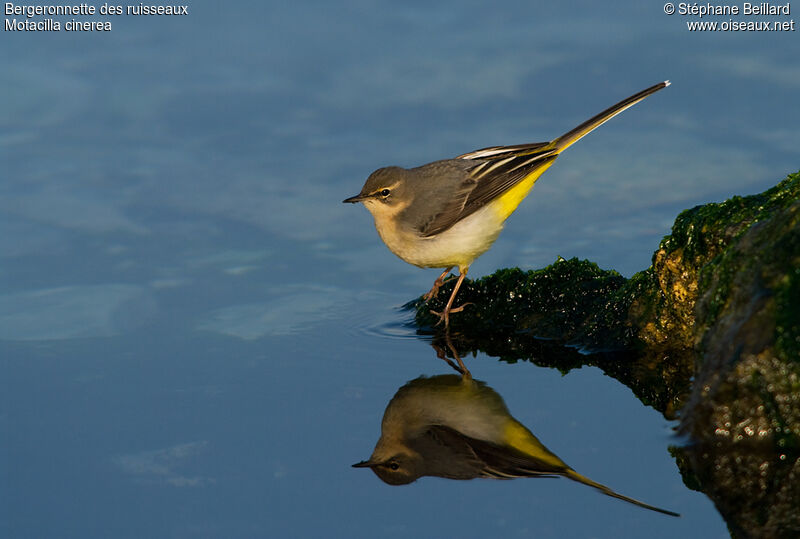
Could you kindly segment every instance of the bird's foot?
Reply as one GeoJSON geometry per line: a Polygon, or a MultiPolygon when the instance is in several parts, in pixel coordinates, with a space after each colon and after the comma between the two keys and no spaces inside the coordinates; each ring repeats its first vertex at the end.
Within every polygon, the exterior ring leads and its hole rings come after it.
{"type": "Polygon", "coordinates": [[[439,288],[441,287],[441,283],[437,280],[434,284],[430,291],[423,295],[423,299],[426,303],[427,302],[436,297],[438,293],[439,288]]]}
{"type": "Polygon", "coordinates": [[[439,276],[435,281],[431,289],[423,296],[423,300],[427,302],[436,297],[438,294],[439,289],[443,286],[445,279],[449,273],[452,268],[449,268],[439,276]]]}
{"type": "Polygon", "coordinates": [[[447,309],[441,312],[436,311],[432,310],[430,312],[440,318],[434,326],[437,326],[443,322],[446,329],[449,327],[449,315],[453,313],[457,313],[463,311],[465,307],[472,304],[471,302],[467,302],[458,307],[447,309]]]}

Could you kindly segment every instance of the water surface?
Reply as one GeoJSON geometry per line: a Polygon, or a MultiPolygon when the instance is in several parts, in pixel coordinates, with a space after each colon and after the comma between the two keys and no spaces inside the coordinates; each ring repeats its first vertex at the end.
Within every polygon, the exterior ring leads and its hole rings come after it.
{"type": "Polygon", "coordinates": [[[628,275],[644,268],[678,211],[685,207],[763,190],[799,167],[797,34],[688,33],[683,18],[663,14],[662,6],[627,2],[611,7],[588,1],[544,6],[518,1],[494,9],[480,3],[348,3],[192,3],[187,18],[117,18],[110,33],[4,33],[0,141],[4,171],[0,192],[0,345],[2,376],[0,530],[7,537],[226,537],[349,536],[725,537],[727,529],[708,498],[685,487],[669,451],[675,425],[639,403],[628,389],[590,367],[567,374],[479,355],[466,360],[474,375],[501,393],[513,414],[574,469],[620,492],[684,514],[677,520],[634,507],[567,480],[456,481],[427,478],[397,489],[350,465],[368,457],[380,432],[380,415],[396,390],[414,377],[447,373],[450,369],[410,327],[401,305],[427,290],[438,272],[406,266],[380,243],[365,209],[342,204],[379,165],[413,166],[485,146],[551,139],[629,94],[669,77],[674,83],[575,145],[547,172],[492,249],[470,269],[476,277],[503,267],[539,268],[561,256],[587,258],[628,275]]]}

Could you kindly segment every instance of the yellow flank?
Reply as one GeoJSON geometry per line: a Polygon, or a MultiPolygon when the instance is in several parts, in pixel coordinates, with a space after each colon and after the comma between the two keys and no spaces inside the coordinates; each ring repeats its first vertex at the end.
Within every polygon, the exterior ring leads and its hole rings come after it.
{"type": "Polygon", "coordinates": [[[515,449],[530,457],[535,458],[557,468],[563,468],[568,469],[568,467],[561,459],[551,452],[523,425],[512,418],[505,427],[507,444],[515,449]]]}
{"type": "Polygon", "coordinates": [[[535,169],[526,177],[515,186],[496,198],[490,203],[490,207],[495,211],[502,221],[505,221],[516,209],[519,205],[527,196],[537,180],[553,163],[556,159],[551,159],[550,161],[535,169]]]}

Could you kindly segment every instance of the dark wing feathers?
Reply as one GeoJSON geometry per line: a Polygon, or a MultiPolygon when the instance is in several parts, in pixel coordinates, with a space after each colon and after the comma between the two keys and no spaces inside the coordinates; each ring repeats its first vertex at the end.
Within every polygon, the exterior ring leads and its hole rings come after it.
{"type": "Polygon", "coordinates": [[[557,151],[552,148],[549,143],[535,143],[514,146],[492,147],[474,151],[451,160],[435,162],[415,169],[421,177],[428,179],[434,176],[449,175],[449,181],[436,183],[441,189],[436,192],[427,192],[427,209],[432,211],[420,212],[420,215],[430,215],[430,218],[418,224],[418,231],[424,236],[429,237],[445,231],[456,223],[479,209],[516,185],[537,168],[543,166],[557,157],[557,151]]]}
{"type": "Polygon", "coordinates": [[[406,210],[405,221],[409,223],[424,236],[427,232],[437,227],[439,222],[448,221],[456,222],[477,182],[472,178],[469,172],[474,166],[474,162],[462,160],[453,159],[435,162],[410,170],[409,181],[420,183],[415,190],[417,194],[412,206],[406,210]]]}
{"type": "Polygon", "coordinates": [[[461,455],[469,454],[473,477],[480,477],[504,479],[523,477],[553,477],[563,475],[569,469],[565,466],[557,467],[512,449],[499,447],[493,443],[469,437],[453,429],[443,425],[435,425],[430,428],[429,435],[440,444],[446,446],[461,455]]]}
{"type": "Polygon", "coordinates": [[[425,434],[414,441],[412,447],[422,455],[426,455],[428,460],[425,464],[426,475],[433,475],[446,478],[463,480],[476,478],[482,476],[483,463],[477,456],[470,446],[467,439],[455,430],[446,427],[432,426],[425,434]]]}

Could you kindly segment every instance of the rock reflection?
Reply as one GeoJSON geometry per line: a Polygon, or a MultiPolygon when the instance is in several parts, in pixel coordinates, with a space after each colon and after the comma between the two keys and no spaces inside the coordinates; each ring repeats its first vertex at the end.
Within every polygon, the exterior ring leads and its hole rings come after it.
{"type": "Polygon", "coordinates": [[[732,536],[738,538],[800,538],[800,453],[796,448],[789,450],[776,450],[763,443],[755,442],[743,442],[732,444],[725,441],[694,444],[679,448],[672,448],[686,485],[690,488],[705,493],[713,502],[727,524],[732,536]]]}
{"type": "Polygon", "coordinates": [[[482,381],[474,380],[464,368],[462,375],[443,375],[417,378],[401,387],[387,406],[382,422],[381,435],[370,458],[352,466],[370,468],[377,476],[390,485],[408,484],[423,476],[434,476],[451,479],[545,477],[561,476],[592,487],[605,494],[648,509],[669,515],[679,516],[673,512],[655,507],[620,494],[576,472],[543,445],[527,428],[512,417],[500,395],[482,381]]]}

